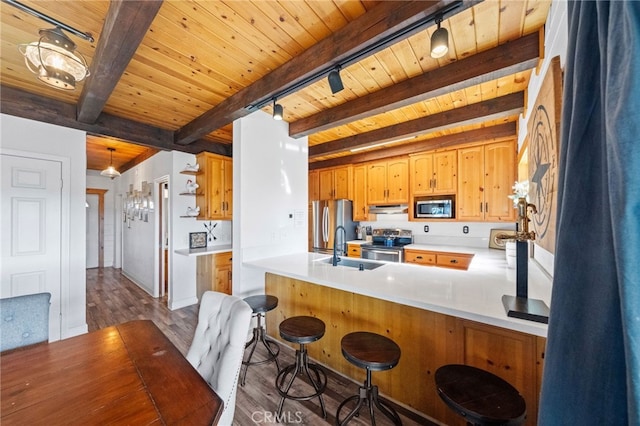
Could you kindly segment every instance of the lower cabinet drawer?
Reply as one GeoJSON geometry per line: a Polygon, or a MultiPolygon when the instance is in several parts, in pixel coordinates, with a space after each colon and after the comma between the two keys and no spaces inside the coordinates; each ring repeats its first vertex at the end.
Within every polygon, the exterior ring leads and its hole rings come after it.
{"type": "Polygon", "coordinates": [[[441,252],[434,252],[430,251],[405,249],[405,263],[412,263],[430,266],[435,266],[467,270],[470,263],[473,258],[472,254],[453,253],[441,252]]]}
{"type": "Polygon", "coordinates": [[[349,257],[353,257],[360,258],[361,256],[361,248],[359,244],[348,244],[347,247],[347,256],[349,257]]]}
{"type": "Polygon", "coordinates": [[[431,252],[421,251],[417,251],[405,250],[405,263],[414,263],[426,265],[436,265],[436,254],[431,252]]]}
{"type": "Polygon", "coordinates": [[[452,268],[463,269],[468,269],[470,263],[474,255],[450,254],[446,254],[438,253],[437,258],[436,265],[439,266],[452,268]]]}

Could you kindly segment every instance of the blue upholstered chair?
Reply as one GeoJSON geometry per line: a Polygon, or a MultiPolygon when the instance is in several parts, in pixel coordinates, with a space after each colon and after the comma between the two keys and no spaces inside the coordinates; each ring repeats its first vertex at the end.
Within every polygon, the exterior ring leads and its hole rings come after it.
{"type": "Polygon", "coordinates": [[[49,335],[49,314],[51,293],[38,293],[33,294],[0,299],[0,352],[37,343],[48,341],[49,335]]]}
{"type": "Polygon", "coordinates": [[[238,297],[211,291],[207,291],[203,294],[199,310],[198,321],[193,340],[187,354],[186,358],[224,402],[224,409],[218,424],[227,426],[233,424],[237,386],[252,315],[252,309],[245,301],[238,297]]]}

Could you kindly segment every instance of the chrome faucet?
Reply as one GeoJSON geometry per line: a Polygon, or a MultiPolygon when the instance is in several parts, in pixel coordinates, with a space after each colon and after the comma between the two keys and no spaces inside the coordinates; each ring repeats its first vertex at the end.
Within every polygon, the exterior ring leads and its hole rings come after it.
{"type": "MultiPolygon", "coordinates": [[[[343,231],[345,243],[346,245],[346,239],[347,237],[346,230],[343,225],[338,225],[340,226],[337,226],[334,233],[333,250],[332,264],[333,266],[337,266],[337,265],[340,260],[340,259],[337,254],[337,250],[338,232],[340,229],[343,231]]],[[[344,252],[344,249],[340,251],[344,252]]]]}

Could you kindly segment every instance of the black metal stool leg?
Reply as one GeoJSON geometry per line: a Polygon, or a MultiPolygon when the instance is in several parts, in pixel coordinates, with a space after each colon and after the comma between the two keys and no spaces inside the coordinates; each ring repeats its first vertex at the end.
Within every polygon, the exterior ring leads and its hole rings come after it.
{"type": "Polygon", "coordinates": [[[326,385],[326,374],[315,365],[310,365],[306,359],[303,365],[305,372],[310,382],[318,395],[324,419],[327,416],[324,401],[321,393],[326,385]],[[313,370],[316,376],[316,380],[310,375],[309,369],[313,370]],[[324,380],[321,379],[319,373],[323,373],[324,380]]]}
{"type": "MultiPolygon", "coordinates": [[[[386,416],[393,421],[394,425],[400,425],[402,424],[401,420],[399,416],[396,412],[390,405],[379,398],[378,391],[378,387],[373,385],[372,393],[372,397],[375,404],[382,413],[386,416]]],[[[373,410],[373,408],[370,409],[373,410]]]]}
{"type": "Polygon", "coordinates": [[[309,400],[318,396],[321,406],[323,417],[326,418],[326,410],[322,394],[326,386],[326,374],[319,366],[309,363],[306,348],[304,344],[300,344],[300,349],[296,350],[296,359],[295,364],[290,365],[281,370],[276,379],[276,388],[281,396],[281,399],[278,407],[277,416],[281,416],[284,403],[286,399],[299,400],[309,400]],[[291,395],[289,392],[296,377],[301,372],[305,373],[314,389],[316,391],[309,395],[291,395]],[[288,382],[285,388],[284,385],[286,378],[291,373],[291,377],[288,382]],[[314,372],[316,377],[315,380],[311,375],[310,370],[314,372]]]}
{"type": "Polygon", "coordinates": [[[336,423],[340,426],[346,425],[354,416],[358,415],[361,408],[364,403],[367,399],[366,394],[366,388],[360,387],[359,395],[355,395],[348,398],[342,402],[338,408],[336,415],[336,423]],[[355,406],[341,422],[339,419],[339,414],[343,407],[347,405],[351,401],[355,401],[353,400],[358,400],[356,407],[355,406]]]}
{"type": "Polygon", "coordinates": [[[375,419],[374,406],[378,408],[381,413],[393,421],[394,425],[401,425],[402,423],[400,418],[393,408],[387,403],[380,399],[378,393],[378,386],[372,385],[371,374],[371,370],[366,368],[366,378],[364,384],[359,389],[359,394],[350,397],[341,403],[336,413],[336,423],[340,426],[344,426],[355,416],[359,415],[360,410],[366,401],[368,405],[372,426],[376,425],[375,419]],[[340,420],[340,412],[347,403],[358,399],[358,403],[347,415],[343,420],[340,420]]]}
{"type": "Polygon", "coordinates": [[[273,342],[267,341],[265,337],[266,333],[261,321],[264,314],[257,314],[257,324],[253,331],[253,335],[250,341],[245,346],[245,350],[251,346],[247,360],[242,362],[243,371],[241,372],[240,385],[244,386],[246,381],[246,377],[249,366],[253,365],[257,365],[269,362],[275,361],[278,374],[281,370],[279,365],[278,356],[280,349],[277,343],[273,342]],[[251,361],[257,346],[261,342],[265,347],[269,354],[266,359],[258,361],[251,361]],[[276,350],[272,349],[271,345],[275,345],[276,350]]]}

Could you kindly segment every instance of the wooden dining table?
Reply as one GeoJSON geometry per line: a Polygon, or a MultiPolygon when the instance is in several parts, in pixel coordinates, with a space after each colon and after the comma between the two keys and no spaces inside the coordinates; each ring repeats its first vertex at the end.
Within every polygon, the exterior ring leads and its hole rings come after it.
{"type": "Polygon", "coordinates": [[[0,422],[3,426],[35,424],[57,425],[62,424],[128,424],[133,425],[162,424],[216,425],[223,408],[223,402],[179,351],[150,320],[136,320],[64,340],[19,349],[0,354],[0,422]]]}

